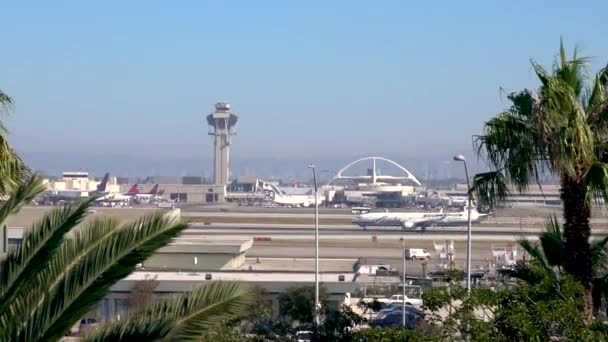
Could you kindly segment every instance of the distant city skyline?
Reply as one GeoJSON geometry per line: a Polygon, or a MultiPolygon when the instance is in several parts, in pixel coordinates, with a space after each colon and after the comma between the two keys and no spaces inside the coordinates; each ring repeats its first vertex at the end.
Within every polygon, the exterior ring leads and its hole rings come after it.
{"type": "MultiPolygon", "coordinates": [[[[85,3],[77,1],[58,1],[51,3],[14,2],[3,6],[3,24],[7,29],[0,60],[3,70],[0,88],[15,99],[14,115],[4,119],[11,132],[9,139],[19,151],[31,155],[73,153],[103,155],[101,165],[147,159],[167,164],[176,159],[191,160],[183,172],[199,173],[210,167],[211,143],[204,120],[216,101],[228,101],[239,118],[233,149],[233,160],[255,159],[326,160],[368,155],[387,155],[433,163],[459,152],[472,156],[472,135],[481,133],[484,121],[509,106],[500,87],[506,92],[539,86],[528,61],[531,57],[549,68],[562,36],[569,50],[580,45],[581,54],[592,57],[592,71],[608,63],[608,49],[597,26],[608,9],[607,2],[591,1],[573,4],[564,1],[496,2],[472,1],[452,2],[358,1],[340,2],[309,1],[300,3],[273,1],[239,2],[121,2],[85,3]]],[[[141,171],[154,168],[142,165],[141,171]]]]}
{"type": "MultiPolygon", "coordinates": [[[[148,176],[195,176],[212,177],[212,157],[196,158],[153,159],[149,158],[125,155],[109,155],[89,153],[26,153],[22,155],[30,165],[38,171],[51,175],[58,176],[65,171],[87,171],[93,176],[100,176],[109,171],[112,176],[143,177],[148,176]]],[[[317,166],[320,179],[324,180],[329,178],[349,163],[364,156],[362,155],[344,156],[333,158],[304,159],[296,158],[260,158],[235,155],[231,159],[230,169],[231,177],[248,175],[261,177],[266,179],[273,178],[288,180],[307,181],[311,176],[308,165],[312,160],[317,166]]],[[[377,154],[377,156],[387,157],[404,166],[419,179],[427,179],[464,178],[462,165],[448,160],[452,157],[434,156],[427,159],[409,158],[386,154],[377,154]]],[[[378,171],[383,174],[397,174],[397,170],[388,164],[378,162],[378,171]]],[[[365,174],[365,169],[372,166],[364,163],[352,168],[349,174],[365,174]]],[[[471,155],[470,162],[473,171],[484,170],[471,155]]]]}

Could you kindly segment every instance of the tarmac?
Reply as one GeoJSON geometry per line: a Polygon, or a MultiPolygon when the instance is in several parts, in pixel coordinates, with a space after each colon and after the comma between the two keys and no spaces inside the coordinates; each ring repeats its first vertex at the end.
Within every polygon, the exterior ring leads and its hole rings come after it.
{"type": "MultiPolygon", "coordinates": [[[[221,211],[217,207],[199,211],[182,209],[182,216],[192,222],[181,238],[191,237],[212,239],[254,238],[254,246],[245,253],[249,259],[244,267],[259,270],[283,269],[288,270],[313,270],[314,244],[314,216],[311,208],[285,209],[234,207],[221,211]],[[220,217],[225,222],[218,222],[220,217]]],[[[400,270],[402,261],[403,245],[407,248],[426,248],[431,255],[435,255],[434,242],[454,241],[456,265],[464,264],[466,236],[466,227],[437,227],[413,231],[402,230],[398,228],[372,227],[366,230],[351,224],[352,215],[349,209],[324,209],[320,211],[319,255],[323,260],[321,270],[341,271],[353,266],[353,260],[360,260],[370,264],[387,263],[400,270]]],[[[534,207],[500,212],[490,219],[474,225],[472,231],[472,265],[483,266],[493,260],[492,248],[514,245],[518,238],[524,236],[535,240],[548,214],[559,214],[559,207],[534,207]],[[521,216],[514,216],[521,212],[521,216]]],[[[137,219],[155,208],[112,208],[94,207],[87,220],[101,216],[112,217],[120,221],[137,219]]],[[[7,222],[7,227],[28,227],[53,207],[33,206],[26,207],[19,213],[10,217],[7,222]]],[[[592,223],[595,238],[608,235],[608,218],[596,216],[592,223]]],[[[407,261],[407,269],[414,273],[421,273],[423,261],[407,261]]],[[[427,266],[429,270],[434,268],[435,261],[431,260],[427,266]]]]}

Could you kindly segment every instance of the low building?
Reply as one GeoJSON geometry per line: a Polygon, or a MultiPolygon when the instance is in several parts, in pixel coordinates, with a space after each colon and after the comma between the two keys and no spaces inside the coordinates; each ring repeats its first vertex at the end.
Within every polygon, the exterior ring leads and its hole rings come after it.
{"type": "MultiPolygon", "coordinates": [[[[555,205],[561,205],[560,191],[559,193],[560,186],[555,184],[544,184],[540,186],[533,183],[526,189],[521,192],[512,187],[509,190],[509,196],[505,199],[505,203],[510,204],[532,204],[555,205]]],[[[467,194],[467,184],[456,184],[453,189],[445,192],[445,195],[452,198],[466,198],[467,194]]]]}
{"type": "Polygon", "coordinates": [[[143,263],[143,268],[150,270],[193,271],[226,271],[239,269],[245,265],[245,252],[252,247],[253,239],[233,240],[222,240],[214,239],[212,240],[201,238],[182,236],[167,246],[161,248],[143,263]]]}
{"type": "MultiPolygon", "coordinates": [[[[139,271],[130,275],[113,286],[107,295],[89,315],[94,315],[99,321],[110,321],[125,316],[129,309],[129,295],[135,284],[139,281],[144,281],[148,279],[153,279],[159,284],[154,290],[155,296],[160,298],[186,292],[196,287],[212,281],[224,281],[245,283],[253,287],[259,287],[264,289],[266,293],[266,300],[272,304],[273,312],[278,313],[278,296],[287,289],[293,287],[314,286],[314,273],[274,272],[250,272],[246,271],[226,272],[151,272],[139,271]]],[[[320,276],[320,284],[328,295],[328,307],[338,308],[343,304],[350,304],[350,294],[357,290],[358,284],[354,282],[355,273],[328,274],[323,272],[320,276]]]]}

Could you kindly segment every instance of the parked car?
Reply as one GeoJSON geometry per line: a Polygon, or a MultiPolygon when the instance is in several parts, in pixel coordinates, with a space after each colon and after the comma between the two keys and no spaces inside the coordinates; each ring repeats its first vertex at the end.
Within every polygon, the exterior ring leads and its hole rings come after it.
{"type": "MultiPolygon", "coordinates": [[[[412,305],[418,307],[423,306],[422,294],[422,290],[420,286],[416,286],[406,285],[405,288],[405,301],[406,305],[412,305]]],[[[391,296],[388,301],[390,303],[402,303],[404,300],[404,296],[401,294],[397,294],[391,296]]]]}
{"type": "Polygon", "coordinates": [[[312,338],[312,331],[297,331],[296,334],[296,341],[299,342],[310,342],[312,338]]]}
{"type": "Polygon", "coordinates": [[[98,326],[99,325],[98,321],[94,318],[86,318],[81,320],[79,328],[79,332],[82,332],[87,330],[98,326]]]}
{"type": "MultiPolygon", "coordinates": [[[[402,309],[403,305],[403,303],[401,302],[393,302],[384,306],[379,312],[380,313],[387,313],[395,310],[402,309]]],[[[411,304],[407,303],[406,302],[406,307],[408,306],[412,306],[411,304]]]]}
{"type": "MultiPolygon", "coordinates": [[[[395,309],[389,312],[381,313],[371,321],[372,325],[383,327],[391,327],[398,326],[402,325],[404,312],[402,308],[400,309],[395,309]]],[[[424,324],[424,312],[416,308],[410,306],[406,306],[405,311],[405,322],[407,328],[413,328],[421,324],[424,324]]]]}

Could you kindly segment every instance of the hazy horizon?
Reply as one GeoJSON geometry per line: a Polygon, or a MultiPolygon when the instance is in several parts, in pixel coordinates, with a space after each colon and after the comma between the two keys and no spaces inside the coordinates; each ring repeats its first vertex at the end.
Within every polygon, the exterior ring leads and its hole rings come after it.
{"type": "MultiPolygon", "coordinates": [[[[24,158],[34,169],[58,177],[63,171],[87,171],[98,177],[109,171],[114,176],[140,177],[151,176],[198,176],[211,177],[212,171],[212,156],[185,158],[152,158],[144,156],[79,152],[21,152],[24,158]]],[[[321,178],[328,178],[354,160],[373,155],[347,155],[313,159],[293,157],[259,157],[232,155],[230,163],[231,176],[256,175],[264,178],[273,177],[284,179],[305,180],[310,177],[309,162],[316,163],[321,178]]],[[[440,179],[453,177],[458,178],[464,178],[463,165],[451,161],[451,156],[438,156],[419,158],[387,154],[380,154],[372,156],[388,158],[402,165],[420,179],[440,179]]],[[[378,169],[387,174],[397,174],[396,168],[386,163],[379,162],[378,169]]],[[[364,162],[352,168],[350,172],[363,174],[366,168],[371,166],[371,162],[364,162]]],[[[472,156],[468,157],[472,172],[483,169],[472,156]]]]}

